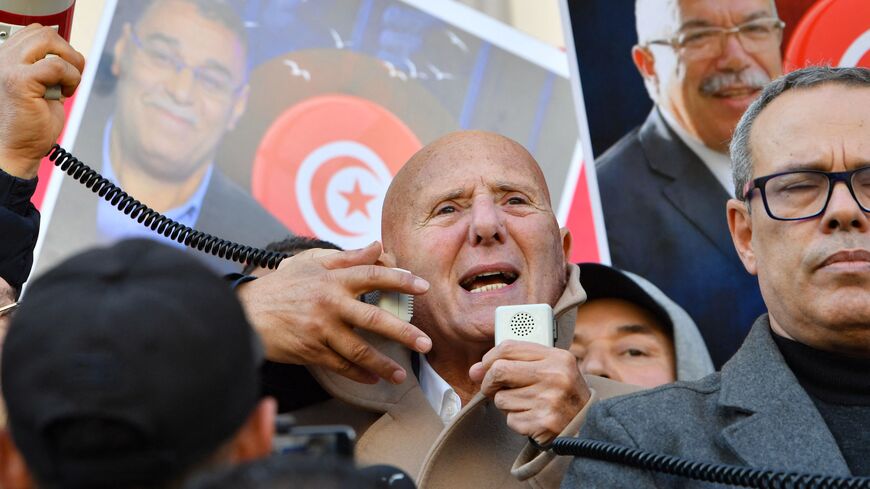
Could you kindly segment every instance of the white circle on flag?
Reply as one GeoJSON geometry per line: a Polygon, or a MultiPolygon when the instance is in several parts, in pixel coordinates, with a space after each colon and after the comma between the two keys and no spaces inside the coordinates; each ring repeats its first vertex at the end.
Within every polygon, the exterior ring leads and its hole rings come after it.
{"type": "Polygon", "coordinates": [[[309,153],[301,163],[296,181],[296,198],[303,217],[313,233],[320,238],[334,243],[346,249],[362,247],[380,238],[380,220],[384,197],[392,177],[388,167],[376,153],[365,145],[355,141],[341,140],[326,144],[309,153]],[[312,195],[314,181],[319,171],[328,163],[338,158],[346,159],[347,163],[318,177],[329,180],[324,189],[326,195],[312,195]]]}
{"type": "Polygon", "coordinates": [[[837,65],[843,67],[853,67],[857,66],[859,62],[870,49],[870,30],[867,30],[854,41],[847,49],[837,65]]]}

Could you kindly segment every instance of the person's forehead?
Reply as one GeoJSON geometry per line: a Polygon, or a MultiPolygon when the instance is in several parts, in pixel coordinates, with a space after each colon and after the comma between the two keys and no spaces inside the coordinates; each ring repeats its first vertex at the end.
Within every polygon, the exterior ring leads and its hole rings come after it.
{"type": "Polygon", "coordinates": [[[699,27],[706,24],[716,25],[727,19],[737,23],[763,16],[773,15],[770,0],[679,0],[677,14],[679,27],[699,27]]]}
{"type": "Polygon", "coordinates": [[[823,169],[841,152],[847,165],[870,162],[870,87],[852,87],[834,83],[829,83],[818,86],[793,89],[781,95],[770,103],[759,115],[752,128],[750,141],[756,176],[792,168],[816,168],[823,169]]]}
{"type": "Polygon", "coordinates": [[[414,179],[412,186],[416,192],[429,194],[455,190],[484,183],[496,187],[503,184],[511,184],[524,187],[531,191],[546,192],[546,183],[536,162],[519,146],[507,140],[496,140],[485,138],[470,138],[443,146],[434,151],[421,166],[414,179]]]}
{"type": "Polygon", "coordinates": [[[141,37],[158,36],[171,42],[181,49],[196,48],[200,55],[214,60],[223,64],[244,63],[245,50],[242,41],[234,31],[218,19],[206,17],[195,3],[184,0],[156,0],[143,14],[135,24],[136,33],[141,37]]]}
{"type": "Polygon", "coordinates": [[[658,332],[664,333],[663,328],[648,310],[632,302],[617,298],[594,299],[579,307],[576,320],[578,324],[575,333],[581,337],[588,336],[606,336],[614,339],[620,337],[635,334],[654,335],[658,332]],[[631,326],[641,326],[635,329],[631,326]]]}

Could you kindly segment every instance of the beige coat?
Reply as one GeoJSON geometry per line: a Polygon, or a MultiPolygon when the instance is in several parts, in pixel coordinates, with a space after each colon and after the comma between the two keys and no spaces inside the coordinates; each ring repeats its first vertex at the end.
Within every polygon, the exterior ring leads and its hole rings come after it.
{"type": "MultiPolygon", "coordinates": [[[[491,400],[479,394],[463,407],[454,420],[446,427],[428,402],[416,378],[412,374],[402,385],[392,385],[382,381],[375,385],[359,384],[323,369],[313,368],[312,372],[320,383],[336,399],[294,413],[300,423],[351,424],[360,435],[356,447],[357,460],[361,465],[384,464],[395,465],[410,474],[422,489],[490,488],[495,489],[528,488],[557,488],[571,460],[535,450],[525,437],[509,430],[503,413],[495,407],[491,400]]],[[[565,350],[572,340],[576,309],[587,297],[579,282],[579,269],[571,264],[569,283],[555,307],[558,335],[556,346],[565,350]]],[[[591,376],[586,379],[592,391],[592,399],[563,432],[563,436],[577,435],[590,405],[598,400],[634,391],[638,388],[591,376]]],[[[408,371],[412,371],[410,351],[396,344],[370,334],[367,338],[377,348],[392,357],[408,371]]]]}

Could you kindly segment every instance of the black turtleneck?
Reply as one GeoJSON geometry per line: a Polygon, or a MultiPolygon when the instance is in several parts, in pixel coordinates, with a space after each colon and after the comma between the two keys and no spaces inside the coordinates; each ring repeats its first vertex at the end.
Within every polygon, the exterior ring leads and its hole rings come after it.
{"type": "Polygon", "coordinates": [[[851,472],[856,476],[870,476],[870,358],[859,358],[846,356],[816,349],[773,333],[772,336],[790,369],[813,401],[834,437],[851,472]]]}

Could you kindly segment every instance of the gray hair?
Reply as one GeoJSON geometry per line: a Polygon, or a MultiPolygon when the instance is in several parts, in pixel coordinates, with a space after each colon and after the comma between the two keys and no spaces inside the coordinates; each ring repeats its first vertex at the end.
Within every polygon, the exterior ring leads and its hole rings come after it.
{"type": "Polygon", "coordinates": [[[635,5],[635,11],[636,31],[639,45],[643,45],[654,39],[666,37],[673,35],[678,24],[679,10],[679,4],[678,0],[636,0],[635,5]]]}
{"type": "Polygon", "coordinates": [[[774,100],[787,91],[794,89],[804,89],[831,83],[848,86],[870,88],[870,69],[858,67],[830,67],[814,66],[792,72],[777,79],[765,86],[761,94],[749,107],[741,118],[734,131],[730,145],[733,178],[735,187],[735,196],[740,200],[744,200],[743,190],[746,184],[750,179],[753,173],[753,163],[750,143],[752,128],[759,114],[774,100]]]}

